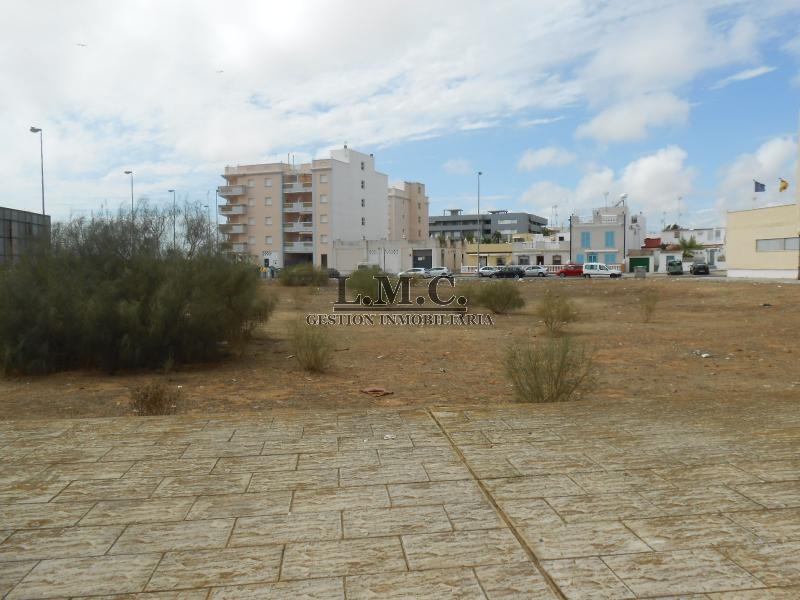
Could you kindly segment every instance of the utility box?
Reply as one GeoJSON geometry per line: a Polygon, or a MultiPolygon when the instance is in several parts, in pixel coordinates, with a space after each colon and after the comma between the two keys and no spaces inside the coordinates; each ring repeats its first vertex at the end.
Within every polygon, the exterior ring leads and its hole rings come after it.
{"type": "Polygon", "coordinates": [[[637,278],[645,278],[646,276],[646,267],[642,266],[635,266],[634,269],[634,277],[637,278]]]}

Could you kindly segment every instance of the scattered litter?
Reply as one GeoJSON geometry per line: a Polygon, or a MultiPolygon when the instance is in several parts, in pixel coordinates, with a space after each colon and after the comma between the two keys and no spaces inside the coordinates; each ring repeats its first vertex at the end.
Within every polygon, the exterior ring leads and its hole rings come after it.
{"type": "Polygon", "coordinates": [[[291,354],[286,357],[288,359],[294,358],[296,356],[293,354],[291,354]]]}
{"type": "Polygon", "coordinates": [[[396,435],[390,434],[385,434],[383,437],[384,440],[389,440],[396,439],[396,435]]]}
{"type": "Polygon", "coordinates": [[[385,356],[382,355],[380,355],[375,358],[379,359],[381,359],[385,356]]]}
{"type": "Polygon", "coordinates": [[[182,385],[178,385],[177,388],[178,389],[182,389],[183,387],[182,385]]]}
{"type": "Polygon", "coordinates": [[[764,307],[770,307],[773,305],[770,303],[763,303],[759,306],[764,307]]]}
{"type": "Polygon", "coordinates": [[[712,356],[710,353],[703,353],[699,356],[701,356],[701,358],[708,358],[712,356]]]}
{"type": "Polygon", "coordinates": [[[377,397],[394,394],[394,392],[385,389],[380,387],[367,387],[360,390],[361,392],[366,393],[372,396],[377,397]]]}

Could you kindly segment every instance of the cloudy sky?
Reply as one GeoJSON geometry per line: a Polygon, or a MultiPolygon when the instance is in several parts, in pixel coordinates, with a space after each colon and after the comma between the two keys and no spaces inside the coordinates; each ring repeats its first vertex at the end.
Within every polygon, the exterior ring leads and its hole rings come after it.
{"type": "Polygon", "coordinates": [[[5,3],[0,32],[0,170],[5,186],[2,206],[41,211],[39,140],[28,128],[43,128],[46,208],[57,220],[130,202],[130,179],[122,172],[133,169],[136,195],[167,205],[174,187],[180,199],[212,203],[225,165],[317,158],[342,145],[375,154],[378,169],[392,181],[414,180],[426,183],[433,215],[449,207],[475,211],[479,170],[482,209],[527,210],[563,222],[571,212],[581,213],[627,194],[632,210],[646,214],[651,231],[678,220],[684,226],[721,225],[726,210],[794,200],[800,94],[800,4],[796,1],[533,0],[274,1],[31,0],[5,3]],[[768,191],[753,200],[753,178],[765,183],[768,191]],[[791,182],[790,193],[777,193],[779,176],[791,182]]]}

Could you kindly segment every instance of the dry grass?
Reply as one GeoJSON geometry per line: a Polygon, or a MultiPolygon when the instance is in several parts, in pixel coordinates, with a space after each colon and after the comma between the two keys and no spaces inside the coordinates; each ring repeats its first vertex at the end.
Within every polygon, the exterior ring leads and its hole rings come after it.
{"type": "Polygon", "coordinates": [[[566,336],[559,338],[549,338],[538,343],[513,344],[506,355],[506,371],[514,385],[514,392],[516,399],[522,402],[547,403],[569,401],[592,381],[593,363],[584,348],[566,336]]]}
{"type": "Polygon", "coordinates": [[[156,381],[150,381],[134,388],[131,393],[131,408],[138,416],[148,416],[169,415],[178,413],[181,408],[181,397],[178,388],[171,388],[160,382],[156,381]]]}

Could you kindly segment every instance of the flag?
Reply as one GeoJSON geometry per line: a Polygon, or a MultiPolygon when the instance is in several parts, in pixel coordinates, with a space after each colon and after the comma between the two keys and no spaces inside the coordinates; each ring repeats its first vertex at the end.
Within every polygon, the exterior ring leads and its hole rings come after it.
{"type": "Polygon", "coordinates": [[[789,185],[789,183],[785,180],[781,178],[779,178],[779,192],[782,192],[788,189],[789,185]]]}
{"type": "Polygon", "coordinates": [[[765,192],[766,188],[765,184],[759,182],[755,180],[754,181],[754,185],[755,189],[754,190],[756,193],[761,192],[765,192]]]}

